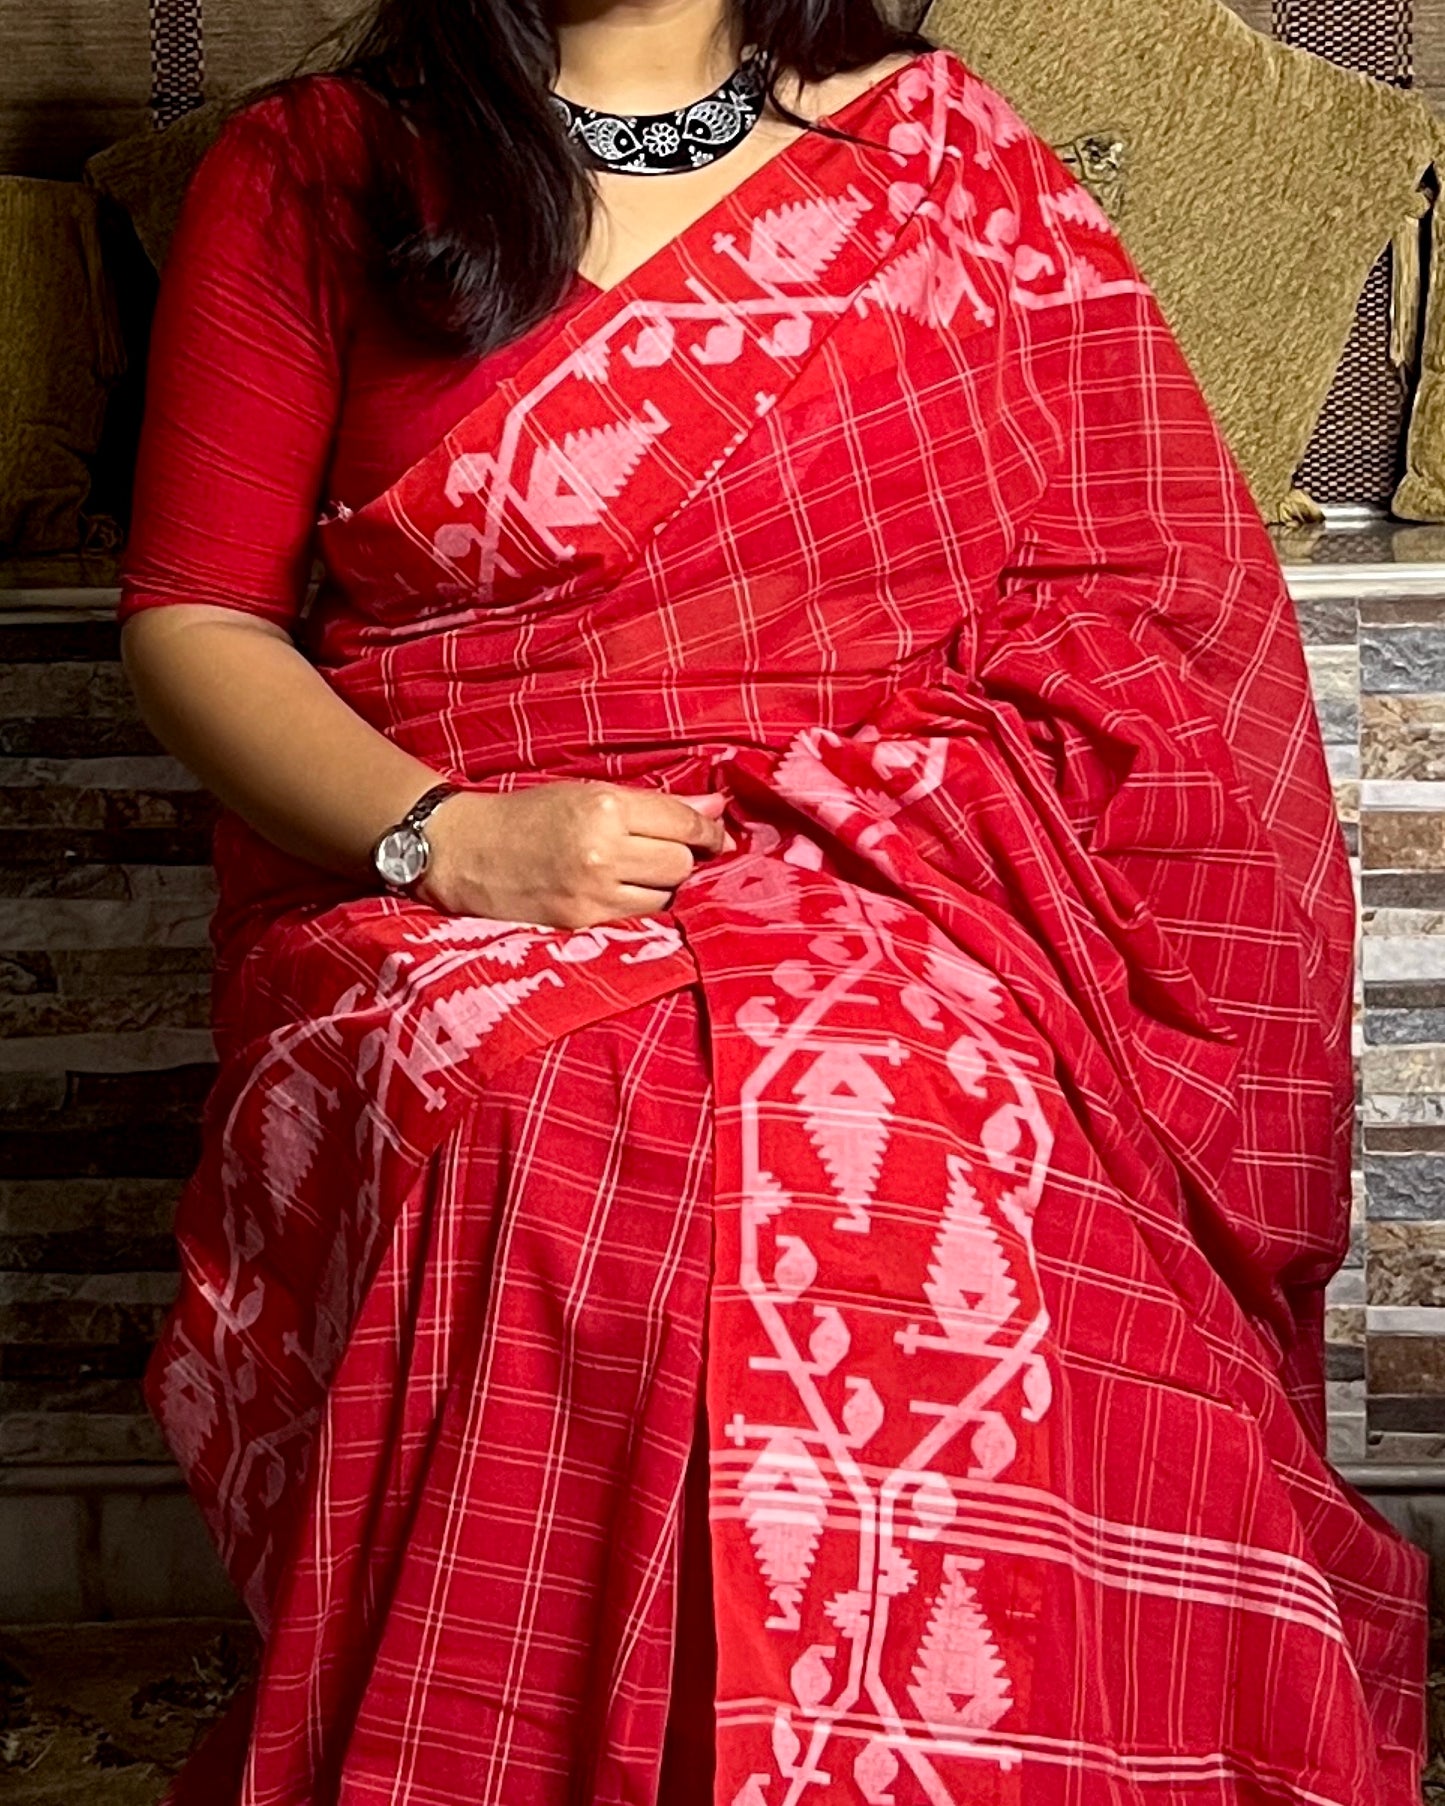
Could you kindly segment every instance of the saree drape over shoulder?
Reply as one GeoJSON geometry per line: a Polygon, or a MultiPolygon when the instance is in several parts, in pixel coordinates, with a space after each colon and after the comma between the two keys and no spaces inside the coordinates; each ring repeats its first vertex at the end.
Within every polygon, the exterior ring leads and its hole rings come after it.
{"type": "Polygon", "coordinates": [[[1267,537],[1150,296],[1098,210],[1000,100],[942,52],[915,61],[788,150],[614,290],[592,293],[430,452],[368,506],[329,510],[310,646],[340,696],[440,773],[488,789],[568,776],[727,793],[738,852],[697,868],[667,916],[570,934],[356,895],[223,824],[219,1080],[180,1226],[184,1290],[150,1373],[151,1397],[239,1588],[269,1633],[244,1786],[246,1806],[648,1806],[667,1726],[683,1474],[705,1385],[717,1655],[715,1801],[733,1806],[1406,1806],[1417,1799],[1422,1740],[1423,1560],[1329,1470],[1323,1451],[1322,1288],[1346,1251],[1350,1159],[1352,895],[1294,620],[1267,537]]]}

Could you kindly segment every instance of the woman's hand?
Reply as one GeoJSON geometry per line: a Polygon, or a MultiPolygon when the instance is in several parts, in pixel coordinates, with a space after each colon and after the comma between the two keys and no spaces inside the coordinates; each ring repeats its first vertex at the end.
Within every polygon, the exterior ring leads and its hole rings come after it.
{"type": "Polygon", "coordinates": [[[449,799],[430,819],[425,830],[432,849],[431,865],[416,891],[420,899],[444,913],[582,929],[613,920],[660,913],[670,906],[674,890],[693,870],[697,858],[729,850],[734,844],[720,821],[726,800],[718,795],[683,798],[660,791],[588,782],[554,782],[507,794],[463,793],[449,799]]]}

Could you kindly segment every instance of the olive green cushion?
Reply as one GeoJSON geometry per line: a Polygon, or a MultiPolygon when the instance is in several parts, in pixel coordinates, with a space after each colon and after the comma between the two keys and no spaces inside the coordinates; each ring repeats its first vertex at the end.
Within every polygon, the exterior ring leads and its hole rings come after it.
{"type": "Polygon", "coordinates": [[[101,251],[95,196],[80,185],[19,178],[0,178],[0,551],[19,555],[77,550],[83,538],[82,509],[90,488],[90,463],[100,443],[109,388],[123,368],[124,355],[101,251]]]}
{"type": "Polygon", "coordinates": [[[1279,519],[1345,347],[1365,279],[1398,228],[1423,209],[1418,185],[1434,159],[1438,126],[1424,101],[1270,40],[1250,28],[1221,0],[1090,0],[1087,6],[1061,7],[1051,0],[935,0],[923,28],[1008,97],[1038,133],[1056,144],[1107,128],[1128,147],[1128,184],[1119,229],[1160,300],[1266,516],[1279,519]]]}
{"type": "MultiPolygon", "coordinates": [[[[1436,273],[1427,302],[1419,376],[1410,419],[1407,447],[1407,472],[1394,498],[1394,512],[1405,519],[1428,522],[1445,522],[1445,201],[1432,211],[1429,267],[1436,273]]],[[[1440,162],[1445,167],[1445,149],[1440,162]]]]}
{"type": "Polygon", "coordinates": [[[224,104],[213,101],[160,132],[147,129],[127,137],[86,163],[86,182],[125,210],[148,257],[157,269],[162,268],[191,176],[216,137],[228,113],[224,104]]]}

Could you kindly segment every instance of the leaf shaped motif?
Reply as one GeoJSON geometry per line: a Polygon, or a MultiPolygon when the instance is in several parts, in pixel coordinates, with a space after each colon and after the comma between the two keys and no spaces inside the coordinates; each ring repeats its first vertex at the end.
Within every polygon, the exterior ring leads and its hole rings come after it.
{"type": "Polygon", "coordinates": [[[1019,247],[1015,260],[1015,277],[1017,282],[1032,283],[1043,277],[1052,275],[1057,267],[1053,258],[1031,246],[1025,245],[1019,247]]]}
{"type": "Polygon", "coordinates": [[[979,291],[958,254],[941,246],[935,238],[928,238],[889,261],[867,287],[863,297],[932,328],[949,328],[963,303],[967,301],[976,320],[985,327],[992,327],[997,312],[979,291]]]}
{"type": "Polygon", "coordinates": [[[557,983],[556,974],[544,971],[522,977],[463,987],[423,1009],[417,1021],[411,1048],[399,1068],[412,1082],[425,1089],[427,1079],[464,1061],[482,1040],[512,1010],[545,983],[557,983]]]}
{"type": "Polygon", "coordinates": [[[284,1493],[288,1478],[286,1463],[279,1453],[272,1451],[265,1459],[261,1469],[260,1501],[267,1510],[274,1508],[284,1493]]]}
{"type": "Polygon", "coordinates": [[[895,1095],[859,1047],[841,1042],[823,1050],[793,1087],[803,1106],[806,1131],[839,1199],[849,1213],[836,1220],[835,1226],[865,1233],[869,1226],[867,1211],[874,1195],[891,1132],[891,1110],[895,1095]]]}
{"type": "Polygon", "coordinates": [[[888,193],[889,210],[895,219],[902,220],[910,218],[927,199],[927,190],[924,185],[909,181],[899,181],[891,184],[888,193]]]}
{"type": "Polygon", "coordinates": [[[812,972],[806,963],[800,960],[792,959],[784,961],[775,967],[772,976],[773,982],[788,995],[801,998],[811,994],[816,988],[816,981],[812,972]]]}
{"type": "Polygon", "coordinates": [[[967,1558],[951,1554],[943,1559],[944,1580],[934,1605],[909,1692],[922,1717],[932,1726],[984,1729],[996,1723],[1010,1709],[1010,1686],[990,1628],[966,1574],[967,1558]]]}
{"type": "Polygon", "coordinates": [[[300,1192],[320,1150],[323,1136],[321,1118],[325,1112],[336,1107],[338,1093],[320,1084],[312,1075],[293,1064],[267,1086],[262,1109],[261,1148],[265,1189],[278,1218],[300,1192]]]}
{"type": "Polygon", "coordinates": [[[156,1413],[164,1429],[167,1441],[183,1468],[189,1470],[199,1462],[220,1414],[213,1374],[195,1354],[187,1354],[170,1362],[161,1369],[156,1413]]]}
{"type": "Polygon", "coordinates": [[[530,523],[541,532],[593,524],[602,517],[605,503],[622,491],[652,441],[666,429],[668,423],[653,409],[646,418],[628,419],[566,435],[560,445],[545,442],[534,455],[521,508],[530,523]]]}
{"type": "Polygon", "coordinates": [[[770,1587],[803,1585],[809,1577],[827,1511],[828,1487],[810,1451],[798,1438],[780,1433],[762,1450],[741,1483],[741,1505],[759,1565],[770,1587]]]}
{"type": "Polygon", "coordinates": [[[836,256],[871,203],[852,189],[843,196],[814,198],[786,203],[754,220],[743,268],[760,285],[800,284],[816,281],[836,256]]]}
{"type": "Polygon", "coordinates": [[[667,423],[655,410],[648,417],[631,419],[566,435],[562,443],[563,455],[572,472],[598,496],[610,499],[619,493],[629,479],[651,442],[666,429],[667,423]]]}
{"type": "Polygon", "coordinates": [[[773,1045],[779,1037],[780,1027],[776,998],[769,996],[759,996],[744,1000],[735,1012],[734,1021],[736,1028],[757,1045],[765,1048],[773,1045]]]}
{"type": "Polygon", "coordinates": [[[896,122],[890,129],[888,137],[888,147],[895,157],[906,159],[927,153],[933,142],[927,127],[916,119],[896,122]]]}
{"type": "Polygon", "coordinates": [[[1011,1174],[1017,1170],[1017,1152],[1023,1139],[1024,1115],[1016,1104],[1009,1103],[1002,1106],[986,1120],[980,1132],[980,1140],[991,1166],[1004,1173],[1011,1174]]]}
{"type": "Polygon", "coordinates": [[[253,1326],[260,1316],[266,1294],[266,1286],[264,1281],[258,1279],[247,1295],[234,1307],[232,1327],[237,1330],[247,1330],[253,1326]]]}
{"type": "Polygon", "coordinates": [[[949,1193],[923,1290],[949,1343],[962,1350],[977,1353],[987,1348],[993,1331],[1008,1321],[1018,1309],[1017,1289],[999,1234],[987,1216],[969,1177],[968,1162],[959,1155],[948,1157],[949,1193]]]}
{"type": "Polygon", "coordinates": [[[749,1776],[734,1796],[731,1806],[769,1806],[765,1791],[769,1778],[765,1775],[756,1773],[749,1776]]]}

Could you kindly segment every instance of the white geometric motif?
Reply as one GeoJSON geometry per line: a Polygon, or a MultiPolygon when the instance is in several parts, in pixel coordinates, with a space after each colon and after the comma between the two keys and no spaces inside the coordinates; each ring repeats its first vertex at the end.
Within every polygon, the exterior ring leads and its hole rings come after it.
{"type": "Polygon", "coordinates": [[[824,1049],[794,1086],[795,1095],[803,1102],[808,1135],[847,1214],[835,1220],[835,1227],[860,1234],[869,1230],[868,1208],[873,1198],[889,1137],[889,1113],[895,1097],[859,1046],[841,1043],[824,1049]]]}
{"type": "Polygon", "coordinates": [[[965,1572],[981,1565],[978,1561],[951,1553],[943,1558],[945,1581],[937,1597],[909,1692],[922,1717],[931,1724],[986,1729],[1006,1714],[1010,1704],[1010,1689],[997,1648],[965,1572]]]}

